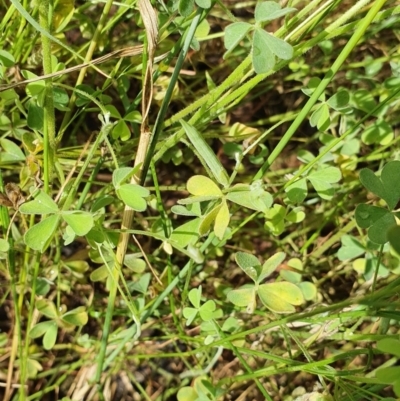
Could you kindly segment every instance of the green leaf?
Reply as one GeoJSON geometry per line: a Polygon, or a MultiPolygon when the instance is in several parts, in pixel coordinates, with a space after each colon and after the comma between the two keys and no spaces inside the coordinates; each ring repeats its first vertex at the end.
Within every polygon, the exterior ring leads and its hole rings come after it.
{"type": "Polygon", "coordinates": [[[97,282],[104,281],[109,275],[109,270],[106,265],[102,265],[102,266],[94,270],[90,275],[90,280],[93,282],[97,282]]]}
{"type": "Polygon", "coordinates": [[[332,188],[331,183],[337,183],[341,178],[341,173],[339,168],[333,167],[329,167],[321,169],[312,171],[307,177],[307,178],[311,183],[320,196],[324,199],[331,199],[332,193],[332,188]]]}
{"type": "Polygon", "coordinates": [[[53,321],[45,321],[43,322],[38,323],[34,326],[33,326],[29,333],[29,337],[33,339],[38,338],[44,335],[54,323],[53,321]]]}
{"type": "Polygon", "coordinates": [[[217,157],[211,148],[200,133],[192,126],[188,123],[183,120],[179,120],[186,133],[190,141],[196,150],[199,158],[203,162],[207,165],[217,182],[225,187],[229,186],[229,179],[228,175],[226,171],[217,157]]]}
{"type": "Polygon", "coordinates": [[[25,244],[30,248],[37,251],[44,252],[50,243],[53,236],[58,226],[60,218],[58,215],[52,215],[31,227],[26,233],[24,237],[25,244]]]}
{"type": "Polygon", "coordinates": [[[393,367],[381,368],[377,369],[375,374],[377,379],[378,379],[383,383],[387,384],[391,384],[398,381],[400,376],[400,366],[395,366],[397,367],[393,367]]]}
{"type": "Polygon", "coordinates": [[[392,213],[385,209],[379,207],[363,204],[361,204],[356,207],[355,216],[357,224],[360,228],[368,228],[368,236],[371,241],[375,243],[383,245],[388,241],[387,234],[390,228],[396,225],[396,221],[392,213]]]}
{"type": "Polygon", "coordinates": [[[87,234],[92,228],[94,224],[93,218],[91,214],[87,212],[83,211],[66,211],[61,213],[62,217],[72,229],[77,236],[83,236],[87,234]]]}
{"type": "Polygon", "coordinates": [[[310,118],[310,125],[313,127],[317,126],[318,130],[320,131],[324,131],[328,129],[330,124],[330,121],[329,108],[327,104],[323,103],[313,112],[310,118]]]}
{"type": "Polygon", "coordinates": [[[147,207],[147,201],[142,198],[149,196],[149,191],[145,188],[139,185],[133,184],[123,184],[118,188],[116,192],[118,196],[124,203],[126,205],[132,208],[133,210],[141,212],[145,211],[147,207]]]}
{"type": "Polygon", "coordinates": [[[7,68],[11,67],[15,65],[15,59],[13,55],[8,52],[4,50],[0,50],[0,64],[7,68]]]}
{"type": "Polygon", "coordinates": [[[398,339],[392,338],[384,338],[386,339],[379,340],[376,345],[376,348],[384,353],[386,353],[394,355],[398,357],[400,357],[400,342],[398,339]]]}
{"type": "Polygon", "coordinates": [[[34,214],[43,215],[57,213],[59,209],[58,210],[58,206],[50,196],[40,189],[33,201],[26,202],[20,206],[19,211],[24,214],[34,214]]]}
{"type": "Polygon", "coordinates": [[[39,299],[36,303],[36,305],[35,305],[39,312],[50,319],[56,319],[58,318],[58,314],[57,309],[54,303],[53,302],[46,299],[39,299]]]}
{"type": "Polygon", "coordinates": [[[275,57],[273,53],[269,47],[268,38],[267,39],[268,34],[261,28],[257,28],[254,33],[253,37],[252,56],[252,62],[254,70],[257,74],[261,74],[266,73],[273,69],[275,65],[275,57]]]}
{"type": "Polygon", "coordinates": [[[261,264],[257,257],[251,254],[243,252],[237,252],[235,255],[235,260],[239,267],[255,282],[257,283],[261,268],[261,264]]]}
{"type": "Polygon", "coordinates": [[[198,288],[194,288],[189,292],[188,297],[192,305],[196,308],[200,308],[201,297],[202,293],[202,288],[200,285],[198,288]]]}
{"type": "Polygon", "coordinates": [[[218,197],[222,196],[222,192],[216,184],[209,178],[205,176],[199,175],[194,175],[188,180],[187,185],[187,189],[190,194],[197,196],[213,196],[218,197]]]}
{"type": "Polygon", "coordinates": [[[256,305],[256,293],[254,285],[247,285],[237,289],[229,291],[227,295],[227,299],[235,305],[239,307],[246,307],[247,314],[254,312],[256,305]]]}
{"type": "Polygon", "coordinates": [[[215,302],[212,300],[208,300],[200,307],[199,314],[202,320],[205,321],[209,321],[213,319],[215,314],[216,306],[215,302]]]}
{"type": "Polygon", "coordinates": [[[131,132],[128,126],[125,121],[121,119],[118,122],[113,128],[111,135],[113,139],[118,139],[119,137],[122,141],[126,141],[129,140],[131,136],[131,132]]]}
{"type": "Polygon", "coordinates": [[[347,108],[350,98],[349,92],[346,90],[341,89],[343,90],[340,90],[327,100],[327,104],[332,108],[335,110],[339,111],[343,109],[347,108]]]}
{"type": "Polygon", "coordinates": [[[200,205],[201,204],[197,202],[191,205],[188,205],[188,207],[177,205],[173,206],[171,209],[172,212],[179,215],[186,216],[199,217],[201,214],[200,205]]]}
{"type": "Polygon", "coordinates": [[[388,229],[387,234],[387,238],[391,245],[398,255],[400,255],[400,227],[396,225],[388,229]]]}
{"type": "Polygon", "coordinates": [[[306,178],[301,178],[288,186],[285,190],[287,194],[290,201],[294,203],[302,203],[306,197],[308,192],[307,189],[307,185],[306,178]]]}
{"type": "Polygon", "coordinates": [[[10,248],[9,243],[8,241],[2,238],[0,238],[0,252],[7,252],[9,249],[10,248]]]}
{"type": "Polygon", "coordinates": [[[141,166],[136,166],[135,168],[125,167],[116,169],[113,171],[112,180],[113,185],[116,189],[122,184],[126,181],[128,180],[135,174],[139,171],[140,167],[141,166]]]}
{"type": "Polygon", "coordinates": [[[202,221],[199,217],[195,219],[190,221],[174,229],[170,237],[171,240],[176,243],[181,247],[184,248],[190,244],[195,244],[200,237],[199,233],[199,229],[202,221]]]}
{"type": "Polygon", "coordinates": [[[215,221],[218,214],[222,206],[222,203],[221,203],[217,205],[210,211],[204,216],[202,217],[200,226],[199,227],[199,234],[202,236],[206,234],[207,234],[210,229],[213,222],[215,227],[215,221]]]}
{"type": "Polygon", "coordinates": [[[348,235],[343,235],[341,239],[341,244],[342,244],[337,253],[337,258],[341,261],[352,259],[364,254],[366,251],[362,245],[355,237],[348,235]]]}
{"type": "Polygon", "coordinates": [[[180,401],[194,401],[198,400],[198,396],[196,390],[191,387],[187,387],[189,386],[180,388],[177,394],[177,400],[180,401]]]}
{"type": "Polygon", "coordinates": [[[113,196],[107,195],[103,195],[96,198],[96,199],[90,209],[92,213],[94,213],[99,210],[111,204],[115,201],[115,198],[113,196]]]}
{"type": "Polygon", "coordinates": [[[88,320],[88,315],[86,311],[84,306],[80,306],[82,307],[79,307],[69,311],[62,315],[62,320],[71,325],[76,326],[83,326],[87,324],[88,320]]]}
{"type": "Polygon", "coordinates": [[[302,282],[297,284],[300,289],[301,290],[305,300],[307,301],[311,301],[316,299],[317,293],[317,289],[315,285],[313,283],[309,282],[302,282]]]}
{"type": "Polygon", "coordinates": [[[361,136],[362,142],[368,145],[374,144],[387,145],[393,140],[394,136],[394,132],[390,124],[383,120],[378,120],[365,129],[361,136]]]}
{"type": "Polygon", "coordinates": [[[271,206],[273,202],[272,196],[261,187],[256,185],[250,185],[237,184],[226,194],[226,198],[230,201],[253,210],[259,211],[265,213],[271,206]]]}
{"type": "Polygon", "coordinates": [[[258,294],[262,302],[267,308],[276,313],[290,313],[295,311],[295,308],[291,305],[301,305],[304,301],[303,295],[300,289],[294,284],[287,282],[277,282],[273,283],[263,284],[258,287],[257,295],[258,294]]]}
{"type": "Polygon", "coordinates": [[[236,47],[239,43],[239,42],[243,40],[252,27],[252,25],[248,23],[244,22],[236,22],[227,26],[225,29],[224,45],[228,52],[236,47]]]}
{"type": "Polygon", "coordinates": [[[0,144],[4,152],[0,152],[0,163],[5,163],[23,161],[25,160],[25,156],[21,149],[14,142],[10,140],[5,138],[1,138],[0,140],[0,144]]]}
{"type": "Polygon", "coordinates": [[[377,105],[370,91],[369,91],[365,89],[359,89],[359,90],[352,92],[352,97],[355,104],[357,108],[368,113],[372,111],[377,105]]]}
{"type": "Polygon", "coordinates": [[[283,8],[282,10],[280,4],[272,1],[265,1],[257,3],[255,11],[255,19],[257,23],[262,22],[271,21],[286,15],[289,13],[297,11],[297,9],[293,8],[283,8]]]}
{"type": "Polygon", "coordinates": [[[390,210],[394,209],[400,199],[400,187],[397,183],[400,176],[400,161],[391,161],[384,166],[379,177],[378,177],[369,169],[365,168],[360,171],[360,180],[365,188],[379,197],[386,202],[390,210]]]}
{"type": "Polygon", "coordinates": [[[286,256],[287,255],[283,252],[279,252],[274,255],[270,257],[267,261],[265,261],[262,267],[261,272],[257,280],[258,283],[262,282],[262,281],[276,270],[278,266],[282,263],[286,256]]]}
{"type": "Polygon", "coordinates": [[[230,216],[229,209],[225,200],[223,200],[221,206],[215,219],[214,230],[214,232],[217,238],[221,240],[223,239],[225,233],[230,221],[230,216]]]}
{"type": "Polygon", "coordinates": [[[198,312],[198,309],[197,308],[185,307],[183,310],[183,316],[187,319],[186,326],[190,326],[196,317],[198,312]]]}
{"type": "Polygon", "coordinates": [[[150,273],[146,273],[141,275],[138,281],[134,282],[128,284],[128,288],[130,292],[134,292],[134,291],[138,292],[143,295],[147,293],[151,278],[151,274],[150,273]]]}
{"type": "Polygon", "coordinates": [[[43,108],[36,105],[34,101],[30,101],[32,102],[29,102],[28,111],[27,124],[30,129],[37,130],[41,132],[43,131],[44,117],[44,115],[43,108]]]}
{"type": "Polygon", "coordinates": [[[194,7],[194,0],[179,0],[178,9],[180,14],[185,17],[189,16],[193,11],[194,7]]]}
{"type": "Polygon", "coordinates": [[[45,333],[43,337],[43,346],[45,350],[49,350],[53,348],[56,342],[58,329],[57,325],[55,322],[51,322],[51,325],[49,325],[48,329],[45,333]]]}
{"type": "Polygon", "coordinates": [[[206,9],[207,9],[211,7],[211,0],[195,0],[196,4],[200,7],[206,9]]]}
{"type": "Polygon", "coordinates": [[[127,267],[132,271],[136,273],[143,273],[145,270],[146,266],[146,262],[142,259],[137,256],[137,254],[126,254],[124,260],[124,265],[127,267]]]}

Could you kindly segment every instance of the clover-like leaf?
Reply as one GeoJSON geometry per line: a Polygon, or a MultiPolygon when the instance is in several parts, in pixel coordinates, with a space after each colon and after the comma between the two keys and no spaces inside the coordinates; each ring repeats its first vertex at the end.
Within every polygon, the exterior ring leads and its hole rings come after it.
{"type": "Polygon", "coordinates": [[[217,238],[221,240],[222,240],[227,229],[230,221],[230,216],[229,209],[225,200],[223,200],[220,208],[217,215],[216,215],[214,227],[214,232],[217,238]]]}
{"type": "Polygon", "coordinates": [[[213,319],[215,314],[216,306],[215,302],[212,300],[208,300],[201,306],[199,310],[199,314],[202,320],[205,321],[209,321],[213,319]]]}
{"type": "Polygon", "coordinates": [[[246,307],[247,313],[251,313],[255,310],[256,304],[256,291],[254,285],[246,285],[241,288],[229,291],[227,295],[228,300],[238,307],[246,307]]]}
{"type": "Polygon", "coordinates": [[[146,210],[147,206],[147,201],[143,198],[149,196],[149,191],[145,188],[139,185],[133,184],[122,184],[116,191],[118,196],[124,203],[126,205],[132,208],[133,210],[141,212],[146,210]]]}
{"type": "Polygon", "coordinates": [[[264,263],[262,267],[261,272],[257,280],[258,283],[262,282],[263,280],[275,271],[278,266],[282,263],[286,256],[287,255],[283,252],[278,252],[272,256],[266,261],[264,263]]]}
{"type": "Polygon", "coordinates": [[[197,288],[195,288],[190,291],[188,295],[188,297],[192,305],[196,308],[200,308],[201,297],[202,293],[202,287],[200,286],[197,288]]]}
{"type": "Polygon", "coordinates": [[[365,253],[365,248],[355,237],[348,235],[343,235],[341,239],[341,244],[342,244],[337,253],[338,259],[342,261],[352,259],[357,257],[365,253]]]}
{"type": "Polygon", "coordinates": [[[25,159],[25,155],[17,144],[10,140],[5,138],[1,138],[0,141],[0,146],[1,146],[3,150],[0,154],[0,162],[4,163],[11,162],[24,161],[25,159]]]}
{"type": "Polygon", "coordinates": [[[356,207],[355,216],[357,224],[361,228],[368,228],[368,236],[371,241],[378,244],[385,244],[388,240],[387,234],[390,228],[396,225],[396,221],[394,216],[391,212],[386,209],[370,205],[365,204],[361,204],[356,207]]]}
{"type": "Polygon", "coordinates": [[[394,134],[392,127],[389,123],[384,120],[378,120],[365,129],[361,136],[361,141],[368,145],[377,143],[381,145],[387,145],[393,140],[394,134]]]}
{"type": "Polygon", "coordinates": [[[34,250],[43,252],[48,246],[57,228],[60,218],[58,215],[52,215],[31,227],[25,234],[24,239],[27,246],[34,250]]]}
{"type": "Polygon", "coordinates": [[[324,199],[331,199],[333,193],[333,189],[331,184],[336,183],[341,180],[341,173],[339,169],[335,167],[329,167],[321,169],[312,171],[307,177],[307,178],[311,183],[320,196],[324,199]]]}
{"type": "Polygon", "coordinates": [[[324,103],[319,105],[317,109],[313,112],[310,118],[310,125],[313,127],[317,127],[319,131],[324,131],[328,129],[330,124],[330,121],[329,108],[327,104],[324,103]]]}
{"type": "Polygon", "coordinates": [[[218,186],[209,178],[205,176],[199,175],[194,175],[188,180],[187,185],[187,189],[189,193],[195,196],[209,196],[218,197],[222,196],[222,192],[218,186]]]}
{"type": "Polygon", "coordinates": [[[180,247],[184,248],[190,244],[195,244],[198,240],[200,236],[199,234],[200,226],[202,222],[201,218],[196,218],[174,229],[170,237],[172,241],[177,243],[180,247]]]}
{"type": "Polygon", "coordinates": [[[251,24],[244,22],[236,22],[227,26],[225,29],[224,45],[228,52],[233,49],[238,45],[240,41],[242,41],[247,34],[252,28],[251,24]]]}
{"type": "Polygon", "coordinates": [[[213,222],[215,226],[215,224],[216,218],[222,206],[222,203],[221,203],[217,205],[204,216],[202,218],[201,225],[200,223],[199,230],[199,234],[202,236],[206,234],[210,229],[213,222]]]}
{"type": "Polygon", "coordinates": [[[266,73],[273,69],[275,65],[275,57],[269,46],[268,38],[268,34],[263,29],[259,28],[255,30],[253,37],[252,56],[252,62],[255,72],[259,74],[266,73]]]}
{"type": "Polygon", "coordinates": [[[255,282],[257,283],[261,268],[261,264],[257,257],[251,254],[243,252],[237,252],[235,255],[236,262],[241,269],[255,282]]]}
{"type": "Polygon", "coordinates": [[[71,228],[75,234],[79,236],[83,236],[87,234],[92,228],[94,224],[93,216],[89,213],[84,211],[66,211],[61,214],[63,218],[71,228]]]}
{"type": "Polygon", "coordinates": [[[308,192],[307,189],[307,185],[306,178],[301,178],[288,186],[285,190],[287,194],[290,201],[296,203],[302,203],[306,197],[308,192]]]}
{"type": "Polygon", "coordinates": [[[272,1],[263,1],[265,2],[260,2],[256,5],[255,14],[255,20],[258,22],[262,22],[271,21],[275,19],[279,18],[297,10],[294,8],[283,8],[282,10],[280,4],[272,1]]]}
{"type": "Polygon", "coordinates": [[[49,322],[51,323],[48,328],[43,337],[43,346],[45,350],[49,350],[53,348],[56,342],[57,338],[58,328],[56,322],[49,322]]]}
{"type": "Polygon", "coordinates": [[[237,184],[226,194],[226,198],[230,201],[253,210],[258,211],[265,213],[271,206],[273,202],[272,196],[261,187],[253,187],[249,185],[237,184]]]}
{"type": "Polygon", "coordinates": [[[341,89],[343,90],[340,90],[328,99],[327,102],[328,105],[335,110],[339,111],[347,108],[350,98],[349,92],[347,90],[341,89]]]}
{"type": "Polygon", "coordinates": [[[294,284],[287,282],[276,282],[274,283],[263,284],[258,287],[257,293],[260,298],[262,302],[267,308],[276,313],[290,313],[295,311],[294,305],[301,305],[304,301],[303,295],[301,290],[294,284]]]}
{"type": "Polygon", "coordinates": [[[61,319],[70,325],[75,326],[85,326],[88,321],[88,315],[84,306],[79,307],[69,311],[62,315],[61,319]]]}
{"type": "Polygon", "coordinates": [[[36,214],[40,215],[57,213],[59,209],[57,205],[51,197],[47,194],[44,191],[40,190],[33,200],[25,203],[20,206],[19,211],[25,214],[36,214]]]}
{"type": "Polygon", "coordinates": [[[399,226],[395,225],[397,226],[392,226],[387,232],[387,237],[390,244],[399,256],[400,254],[400,226],[399,226]]]}
{"type": "Polygon", "coordinates": [[[390,210],[394,209],[400,199],[400,187],[397,183],[400,176],[400,161],[391,161],[384,166],[379,177],[377,177],[369,168],[365,168],[360,171],[360,180],[366,189],[378,196],[386,202],[390,210]]]}

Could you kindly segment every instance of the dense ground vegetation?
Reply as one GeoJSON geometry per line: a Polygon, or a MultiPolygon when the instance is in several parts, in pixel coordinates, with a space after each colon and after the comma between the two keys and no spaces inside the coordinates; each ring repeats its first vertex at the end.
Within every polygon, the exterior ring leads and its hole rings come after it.
{"type": "Polygon", "coordinates": [[[0,7],[0,223],[0,400],[176,400],[183,401],[238,400],[393,400],[400,395],[399,341],[400,237],[399,229],[400,173],[399,131],[400,123],[400,7],[397,1],[369,0],[254,1],[216,0],[45,0],[2,0],[0,7]]]}

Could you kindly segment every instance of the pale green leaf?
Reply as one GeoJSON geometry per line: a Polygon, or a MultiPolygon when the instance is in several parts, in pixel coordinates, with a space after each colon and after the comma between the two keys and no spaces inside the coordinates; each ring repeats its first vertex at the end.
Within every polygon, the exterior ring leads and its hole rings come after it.
{"type": "Polygon", "coordinates": [[[244,252],[237,252],[235,255],[235,260],[239,267],[256,283],[259,275],[261,264],[257,257],[251,254],[244,252]]]}
{"type": "Polygon", "coordinates": [[[90,213],[83,211],[67,211],[62,213],[62,217],[72,229],[76,235],[80,236],[84,236],[90,231],[94,224],[93,217],[90,213]]]}
{"type": "Polygon", "coordinates": [[[257,3],[255,11],[255,18],[257,22],[262,22],[271,21],[286,15],[289,13],[297,11],[295,8],[285,8],[281,9],[281,5],[273,1],[265,1],[257,3]]]}
{"type": "Polygon", "coordinates": [[[80,307],[74,309],[67,312],[63,315],[62,316],[62,320],[71,325],[76,326],[83,326],[87,324],[88,320],[88,315],[84,306],[80,306],[80,307]]]}
{"type": "Polygon", "coordinates": [[[214,230],[216,237],[222,240],[224,236],[226,230],[229,224],[230,220],[230,216],[229,209],[225,200],[222,201],[221,207],[215,219],[214,230]]]}
{"type": "Polygon", "coordinates": [[[256,296],[255,298],[256,293],[254,285],[249,286],[244,286],[241,288],[229,291],[227,295],[228,300],[237,306],[242,307],[246,307],[249,313],[253,312],[256,306],[256,296]]]}
{"type": "Polygon", "coordinates": [[[188,297],[192,305],[196,308],[200,308],[200,304],[202,292],[202,288],[200,285],[198,288],[194,288],[189,292],[188,297]]]}
{"type": "Polygon", "coordinates": [[[52,215],[31,227],[26,233],[24,237],[25,243],[31,249],[43,252],[47,248],[50,243],[53,236],[57,228],[60,218],[58,215],[52,215]]]}
{"type": "Polygon", "coordinates": [[[295,308],[291,305],[301,305],[304,301],[303,295],[300,289],[294,284],[287,282],[277,282],[275,283],[263,284],[259,286],[257,293],[265,306],[272,311],[278,313],[290,313],[295,311],[295,308]]]}
{"type": "Polygon", "coordinates": [[[259,74],[266,73],[273,69],[275,62],[275,57],[270,49],[268,44],[265,40],[265,35],[269,35],[263,30],[259,28],[255,30],[253,37],[252,56],[252,61],[255,72],[259,74]]]}
{"type": "Polygon", "coordinates": [[[257,282],[261,282],[272,273],[276,270],[278,266],[282,263],[286,256],[287,255],[283,252],[278,252],[265,261],[262,267],[261,272],[258,278],[257,282]]]}
{"type": "Polygon", "coordinates": [[[43,337],[43,346],[45,350],[49,350],[53,348],[56,342],[58,329],[57,324],[54,322],[50,322],[52,323],[48,328],[43,337]]]}
{"type": "Polygon", "coordinates": [[[20,206],[19,211],[25,214],[40,214],[38,215],[58,213],[58,206],[50,196],[44,192],[45,191],[40,190],[33,200],[25,203],[20,206]]]}
{"type": "Polygon", "coordinates": [[[222,192],[218,186],[209,178],[205,176],[199,175],[194,175],[188,180],[187,185],[187,189],[190,194],[197,196],[222,196],[222,192]]]}
{"type": "Polygon", "coordinates": [[[147,201],[142,198],[149,196],[149,191],[145,188],[141,186],[134,184],[123,184],[116,191],[118,196],[124,203],[126,205],[132,208],[133,210],[141,212],[145,211],[147,207],[147,201]]]}
{"type": "Polygon", "coordinates": [[[3,150],[0,154],[0,162],[4,163],[11,162],[25,161],[25,156],[24,154],[17,144],[10,140],[5,138],[1,138],[0,140],[0,144],[3,150]]]}
{"type": "Polygon", "coordinates": [[[246,22],[236,22],[229,25],[225,28],[224,44],[225,48],[229,51],[235,48],[245,37],[252,27],[252,25],[246,22]]]}

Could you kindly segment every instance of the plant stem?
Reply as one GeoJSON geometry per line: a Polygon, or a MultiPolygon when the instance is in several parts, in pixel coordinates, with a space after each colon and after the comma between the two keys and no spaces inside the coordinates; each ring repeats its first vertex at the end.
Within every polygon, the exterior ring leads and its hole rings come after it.
{"type": "MultiPolygon", "coordinates": [[[[43,127],[44,143],[44,190],[47,194],[50,189],[50,182],[52,175],[53,167],[55,160],[56,147],[55,138],[55,120],[53,94],[53,88],[51,79],[47,79],[45,87],[44,112],[44,123],[43,127]]],[[[39,2],[39,22],[44,31],[51,32],[51,24],[50,22],[52,14],[53,6],[52,0],[47,0],[39,2]]],[[[51,49],[51,41],[47,36],[41,33],[43,64],[43,69],[45,74],[51,74],[52,70],[51,49]]]]}

